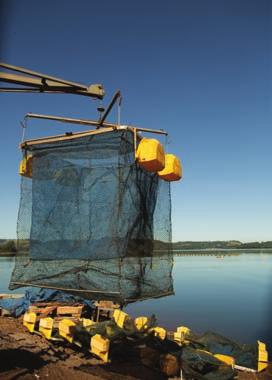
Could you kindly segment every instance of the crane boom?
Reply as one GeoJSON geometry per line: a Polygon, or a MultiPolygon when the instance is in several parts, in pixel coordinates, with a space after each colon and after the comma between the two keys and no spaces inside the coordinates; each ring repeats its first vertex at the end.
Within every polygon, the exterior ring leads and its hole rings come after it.
{"type": "MultiPolygon", "coordinates": [[[[55,93],[64,94],[66,93],[85,96],[100,99],[104,99],[105,92],[102,84],[92,84],[88,86],[83,84],[78,83],[36,72],[22,67],[11,65],[6,63],[0,62],[0,65],[3,69],[12,71],[12,73],[5,72],[7,71],[0,72],[0,82],[16,85],[14,87],[8,86],[6,87],[0,86],[0,92],[17,93],[25,92],[27,93],[31,92],[38,93],[55,93]]],[[[117,91],[114,95],[107,109],[102,108],[104,112],[101,112],[100,118],[96,124],[98,128],[102,127],[107,117],[118,99],[121,99],[121,92],[117,91]]]]}
{"type": "Polygon", "coordinates": [[[27,76],[12,73],[0,72],[0,82],[10,83],[16,85],[20,85],[25,87],[0,87],[0,92],[31,92],[54,93],[67,93],[91,97],[99,99],[103,99],[105,93],[102,84],[93,84],[89,86],[55,77],[33,71],[17,66],[15,66],[0,62],[0,67],[14,72],[18,72],[23,74],[27,74],[27,76]]]}

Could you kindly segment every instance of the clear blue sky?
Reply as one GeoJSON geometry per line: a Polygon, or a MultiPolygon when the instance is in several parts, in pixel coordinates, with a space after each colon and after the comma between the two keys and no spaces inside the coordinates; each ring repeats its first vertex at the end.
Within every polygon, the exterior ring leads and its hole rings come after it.
{"type": "MultiPolygon", "coordinates": [[[[2,42],[1,59],[6,62],[83,83],[103,83],[107,92],[105,104],[118,87],[123,92],[122,122],[149,128],[166,128],[170,134],[169,150],[181,157],[184,169],[184,180],[172,186],[173,240],[197,240],[238,239],[244,241],[272,239],[272,47],[272,0],[221,0],[129,1],[125,0],[107,1],[67,1],[3,0],[1,22],[2,42]]],[[[96,116],[95,101],[70,95],[0,94],[0,122],[2,131],[0,157],[1,166],[0,237],[15,237],[20,185],[18,170],[20,155],[18,147],[21,137],[19,122],[26,112],[32,112],[91,118],[96,116]]],[[[31,121],[27,137],[62,131],[66,128],[57,124],[31,121]]],[[[110,119],[116,120],[114,112],[110,119]]]]}

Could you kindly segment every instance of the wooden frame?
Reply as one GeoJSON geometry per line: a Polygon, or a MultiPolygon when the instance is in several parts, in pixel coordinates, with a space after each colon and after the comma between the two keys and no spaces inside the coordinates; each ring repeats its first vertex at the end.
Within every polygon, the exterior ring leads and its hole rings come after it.
{"type": "Polygon", "coordinates": [[[168,133],[162,130],[157,130],[145,128],[139,128],[134,126],[124,125],[119,125],[111,123],[103,123],[103,127],[101,127],[100,122],[91,120],[81,119],[68,118],[64,117],[38,114],[27,113],[25,117],[25,121],[28,118],[35,118],[40,119],[51,120],[66,123],[77,124],[96,127],[98,129],[93,130],[69,133],[58,135],[49,136],[44,138],[33,139],[24,141],[20,144],[20,148],[23,149],[27,148],[28,146],[41,144],[60,141],[67,141],[76,139],[81,137],[98,134],[110,132],[114,130],[127,130],[131,131],[134,135],[134,140],[135,150],[136,152],[136,145],[137,139],[142,137],[137,133],[140,132],[152,133],[156,134],[167,135],[168,133]]]}

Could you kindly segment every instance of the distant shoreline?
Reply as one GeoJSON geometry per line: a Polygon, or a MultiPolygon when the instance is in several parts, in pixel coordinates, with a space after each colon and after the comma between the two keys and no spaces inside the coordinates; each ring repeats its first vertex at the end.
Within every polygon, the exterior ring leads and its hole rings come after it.
{"type": "MultiPolygon", "coordinates": [[[[272,248],[206,248],[202,249],[198,248],[192,248],[190,249],[173,249],[170,251],[174,254],[172,255],[177,255],[181,253],[185,255],[196,254],[198,253],[202,255],[216,255],[220,254],[231,255],[239,255],[240,253],[244,253],[246,252],[251,253],[255,253],[259,254],[264,253],[271,253],[272,255],[272,248]]],[[[0,258],[3,257],[16,257],[16,252],[0,252],[0,258]]],[[[162,249],[155,250],[153,251],[159,253],[160,251],[164,252],[166,250],[162,248],[162,249]]]]}
{"type": "MultiPolygon", "coordinates": [[[[257,251],[272,250],[272,241],[251,242],[243,243],[237,240],[219,241],[179,241],[170,243],[157,240],[153,240],[153,250],[156,251],[170,250],[173,252],[193,252],[198,251],[211,253],[212,252],[236,251],[237,252],[248,251],[252,252],[257,251]]],[[[17,250],[17,244],[15,239],[0,239],[0,257],[12,257],[16,256],[17,250]]],[[[29,241],[25,240],[24,242],[21,242],[21,251],[24,246],[26,252],[29,245],[29,241]]]]}
{"type": "MultiPolygon", "coordinates": [[[[181,241],[172,243],[172,250],[190,250],[194,249],[195,250],[199,249],[200,250],[249,250],[253,249],[257,250],[262,249],[272,249],[272,241],[254,242],[241,243],[240,241],[231,240],[227,241],[181,241]]],[[[159,241],[157,245],[162,245],[159,241]]]]}
{"type": "Polygon", "coordinates": [[[271,251],[272,253],[272,247],[270,248],[202,248],[204,249],[198,248],[184,249],[180,249],[176,248],[171,251],[176,252],[193,252],[198,251],[205,252],[214,252],[223,251],[221,252],[227,251],[225,252],[234,251],[271,251]]]}
{"type": "Polygon", "coordinates": [[[0,252],[0,257],[15,257],[16,256],[16,252],[0,252]]]}

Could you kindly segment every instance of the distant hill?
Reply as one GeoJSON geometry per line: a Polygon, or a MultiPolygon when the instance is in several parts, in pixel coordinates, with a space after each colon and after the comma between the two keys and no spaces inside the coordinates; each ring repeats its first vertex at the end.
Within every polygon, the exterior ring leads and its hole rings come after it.
{"type": "Polygon", "coordinates": [[[179,250],[188,249],[255,249],[268,248],[272,248],[272,241],[260,242],[253,242],[243,243],[239,241],[233,240],[228,241],[192,241],[176,242],[172,243],[173,249],[181,249],[179,250]]]}
{"type": "MultiPolygon", "coordinates": [[[[227,241],[185,241],[173,242],[171,246],[173,250],[187,250],[220,249],[261,249],[268,248],[272,249],[272,241],[258,242],[253,242],[243,243],[239,241],[235,240],[231,240],[227,241]]],[[[168,243],[160,241],[155,241],[154,246],[156,250],[162,250],[168,248],[168,243]]]]}

